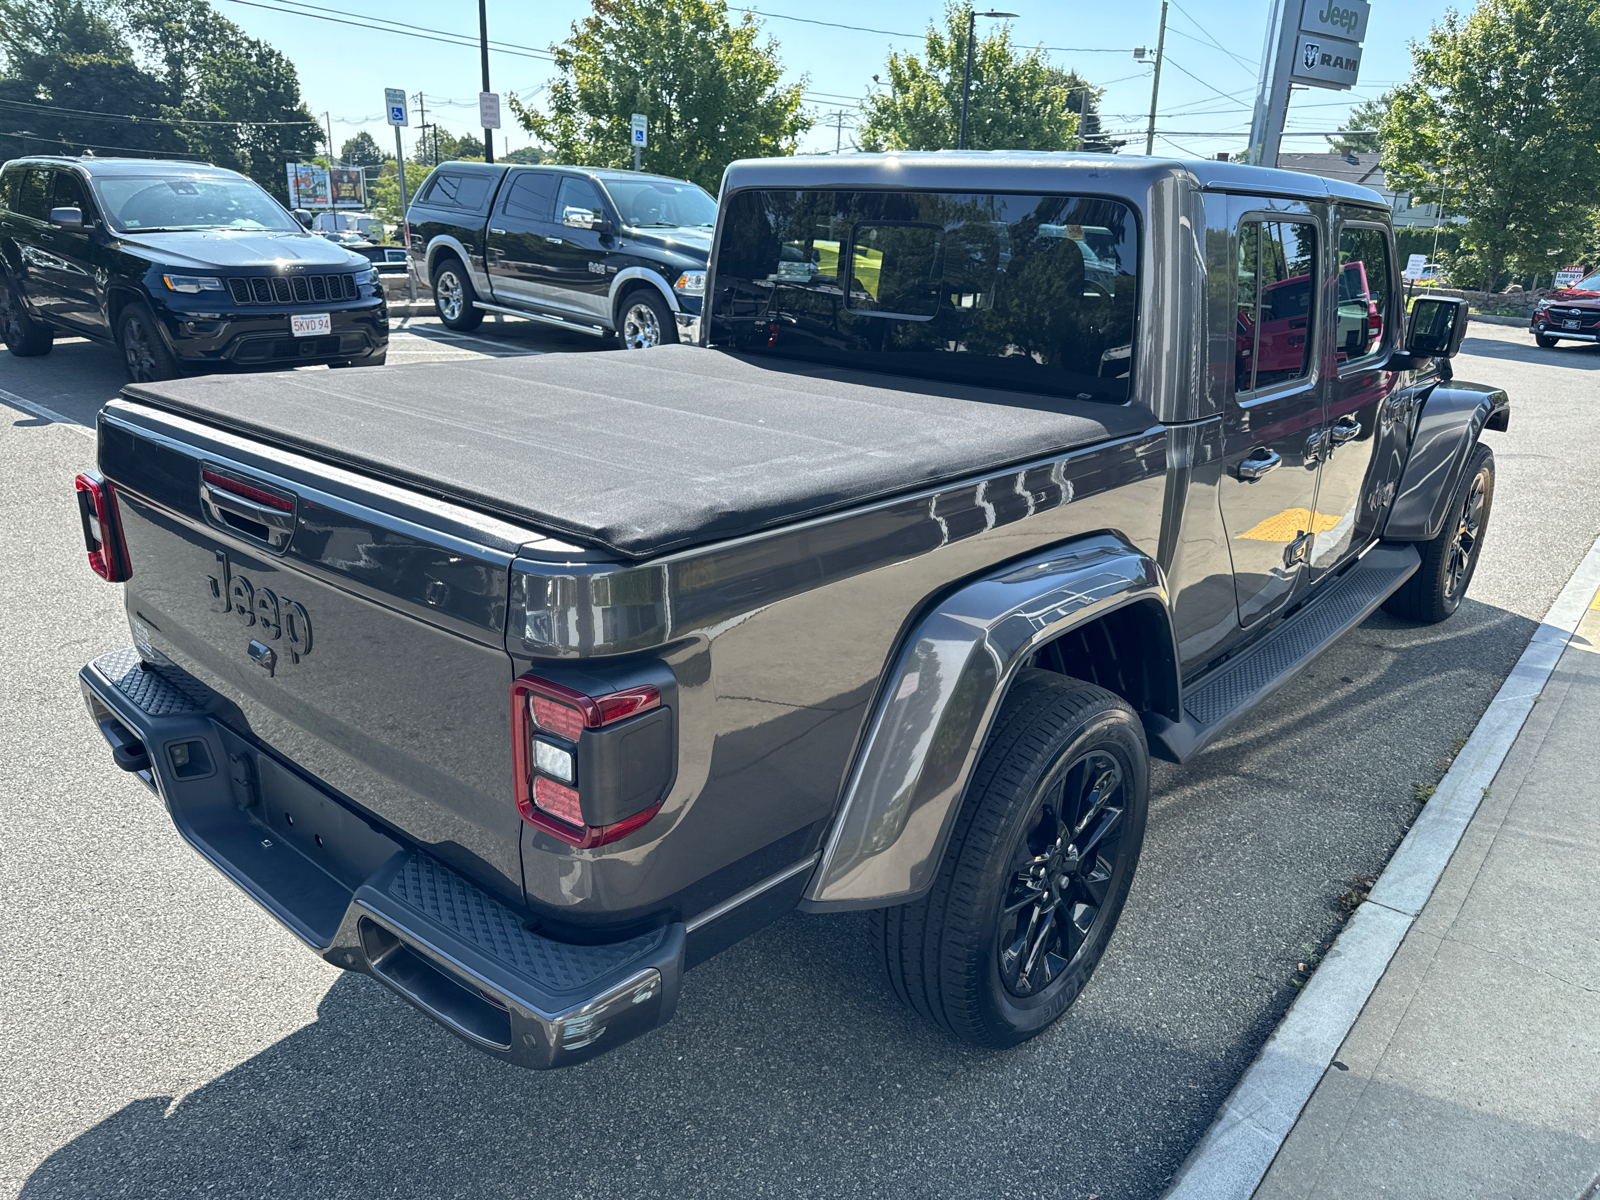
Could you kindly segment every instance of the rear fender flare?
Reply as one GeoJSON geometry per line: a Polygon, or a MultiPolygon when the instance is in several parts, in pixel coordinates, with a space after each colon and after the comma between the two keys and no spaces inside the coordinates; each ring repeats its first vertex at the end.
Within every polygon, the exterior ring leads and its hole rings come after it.
{"type": "Polygon", "coordinates": [[[1412,447],[1381,536],[1390,541],[1427,542],[1436,538],[1443,527],[1451,498],[1485,427],[1505,429],[1509,416],[1509,400],[1504,390],[1470,383],[1447,383],[1434,388],[1423,400],[1412,438],[1412,447]]]}
{"type": "MultiPolygon", "coordinates": [[[[1115,534],[1100,534],[1026,558],[964,585],[938,603],[912,628],[887,675],[819,863],[801,903],[810,912],[873,908],[915,900],[932,884],[969,779],[1010,682],[1037,649],[1066,632],[1128,605],[1149,601],[1163,612],[1167,637],[1173,638],[1165,577],[1157,562],[1115,534]]],[[[1175,654],[1171,692],[1177,693],[1175,654]]]]}
{"type": "Polygon", "coordinates": [[[474,258],[465,245],[452,235],[438,235],[427,246],[425,264],[427,282],[431,285],[434,272],[441,256],[448,253],[460,259],[469,275],[469,279],[480,298],[491,295],[490,281],[485,273],[478,270],[474,263],[474,258]]]}

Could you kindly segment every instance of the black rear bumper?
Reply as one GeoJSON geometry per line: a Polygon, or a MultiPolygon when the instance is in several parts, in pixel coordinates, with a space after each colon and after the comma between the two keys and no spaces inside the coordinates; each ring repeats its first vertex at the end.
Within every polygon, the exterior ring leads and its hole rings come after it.
{"type": "Polygon", "coordinates": [[[103,656],[79,672],[86,703],[121,769],[135,773],[163,799],[180,833],[207,859],[331,964],[371,975],[471,1044],[516,1065],[543,1070],[582,1062],[666,1022],[675,1008],[684,964],[685,926],[676,923],[614,944],[576,945],[547,938],[530,929],[526,918],[435,858],[396,839],[286,764],[217,721],[204,688],[174,669],[143,666],[135,648],[103,656]]]}

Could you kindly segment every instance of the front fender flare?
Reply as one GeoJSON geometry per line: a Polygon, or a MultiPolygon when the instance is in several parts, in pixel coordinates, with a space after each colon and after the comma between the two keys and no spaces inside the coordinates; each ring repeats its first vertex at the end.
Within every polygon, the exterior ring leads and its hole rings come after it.
{"type": "Polygon", "coordinates": [[[613,277],[610,287],[608,301],[611,312],[615,313],[618,299],[622,291],[627,288],[636,281],[643,281],[653,286],[666,302],[673,313],[680,312],[680,306],[672,289],[657,272],[643,267],[634,266],[622,269],[613,277]]]}
{"type": "Polygon", "coordinates": [[[801,907],[814,912],[870,908],[913,901],[931,886],[963,796],[991,724],[1012,678],[1038,647],[1074,627],[1141,600],[1158,601],[1171,632],[1166,582],[1158,563],[1118,536],[1104,533],[1038,554],[963,586],[938,604],[912,629],[882,689],[819,864],[805,892],[801,907]]]}
{"type": "Polygon", "coordinates": [[[1509,399],[1503,390],[1475,384],[1451,382],[1432,389],[1423,402],[1412,439],[1412,447],[1381,536],[1388,541],[1427,542],[1437,537],[1444,525],[1449,504],[1484,427],[1505,429],[1509,415],[1509,399]]]}

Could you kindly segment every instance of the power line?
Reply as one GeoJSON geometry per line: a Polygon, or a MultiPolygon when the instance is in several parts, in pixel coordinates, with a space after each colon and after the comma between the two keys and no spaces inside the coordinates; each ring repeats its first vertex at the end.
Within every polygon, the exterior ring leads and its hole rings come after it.
{"type": "Polygon", "coordinates": [[[1246,69],[1252,72],[1256,70],[1255,65],[1242,58],[1217,41],[1205,26],[1194,18],[1176,0],[1172,0],[1173,6],[1202,33],[1211,44],[1237,62],[1246,69]]]}
{"type": "Polygon", "coordinates": [[[1167,63],[1187,76],[1213,92],[1224,100],[1243,108],[1250,109],[1251,105],[1226,94],[1181,66],[1167,54],[1166,59],[1167,63]]]}
{"type": "Polygon", "coordinates": [[[0,100],[0,105],[25,109],[68,114],[94,119],[142,124],[226,126],[315,126],[320,124],[314,120],[290,121],[209,120],[182,118],[147,117],[129,114],[109,114],[32,102],[8,100],[0,100]]]}
{"type": "MultiPolygon", "coordinates": [[[[866,32],[911,40],[922,40],[926,33],[911,33],[851,25],[734,6],[730,6],[730,11],[744,12],[757,16],[779,19],[858,32],[866,32]]],[[[1041,47],[1042,50],[1065,53],[1130,53],[1132,48],[1041,47]]]]}
{"type": "Polygon", "coordinates": [[[82,142],[70,139],[41,136],[25,131],[14,131],[0,136],[11,137],[62,146],[80,146],[93,150],[120,150],[135,154],[147,156],[153,159],[180,159],[207,162],[205,156],[184,152],[153,151],[148,148],[138,148],[115,145],[82,142]]]}
{"type": "MultiPolygon", "coordinates": [[[[257,0],[228,0],[228,2],[261,9],[360,28],[368,32],[382,32],[461,47],[476,48],[476,40],[460,40],[463,36],[440,30],[433,30],[418,26],[406,26],[402,28],[389,28],[371,22],[384,20],[378,17],[355,20],[261,2],[257,0]]],[[[544,61],[554,61],[553,54],[528,48],[508,48],[509,44],[502,43],[490,45],[495,52],[517,57],[532,58],[544,61]]]]}

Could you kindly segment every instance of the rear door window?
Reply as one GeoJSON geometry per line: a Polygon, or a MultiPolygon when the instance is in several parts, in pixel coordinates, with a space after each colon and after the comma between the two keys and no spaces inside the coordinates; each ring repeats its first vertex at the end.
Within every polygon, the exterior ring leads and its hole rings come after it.
{"type": "Polygon", "coordinates": [[[13,210],[19,215],[41,221],[49,221],[49,192],[51,172],[45,168],[32,167],[26,170],[22,176],[13,210]]]}
{"type": "Polygon", "coordinates": [[[489,191],[492,180],[487,174],[442,172],[437,175],[429,187],[425,202],[434,205],[477,211],[481,209],[489,191]]]}
{"type": "Polygon", "coordinates": [[[546,222],[550,220],[556,185],[559,177],[545,172],[525,171],[514,175],[501,208],[507,216],[530,222],[546,222]]]}
{"type": "Polygon", "coordinates": [[[1117,200],[1066,195],[770,190],[741,191],[726,202],[712,301],[712,340],[739,349],[942,379],[1117,403],[1129,397],[1139,282],[1139,234],[1134,211],[1117,200]]]}
{"type": "Polygon", "coordinates": [[[1238,393],[1278,386],[1307,378],[1311,375],[1317,288],[1316,229],[1306,222],[1253,220],[1240,225],[1237,280],[1238,306],[1235,329],[1236,347],[1235,383],[1238,393]]]}

